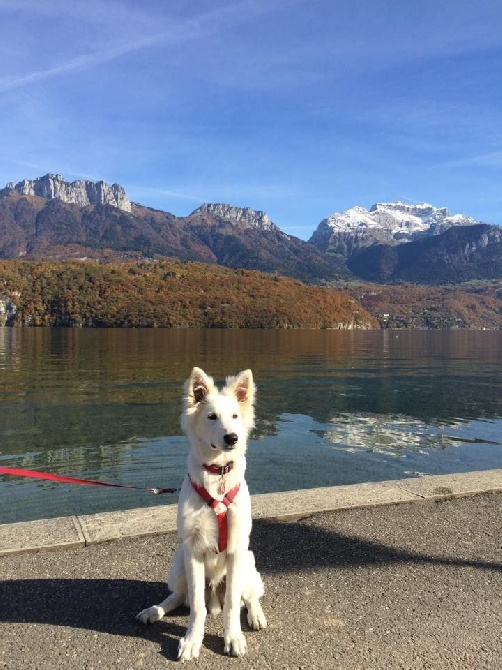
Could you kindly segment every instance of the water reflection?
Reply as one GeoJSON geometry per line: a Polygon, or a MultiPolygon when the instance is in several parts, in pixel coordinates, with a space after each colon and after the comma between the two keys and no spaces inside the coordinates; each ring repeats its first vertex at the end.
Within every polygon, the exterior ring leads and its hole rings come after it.
{"type": "MultiPolygon", "coordinates": [[[[226,375],[248,367],[252,368],[258,385],[257,424],[250,450],[250,478],[255,492],[399,477],[422,472],[500,467],[502,460],[498,436],[502,414],[502,333],[490,332],[411,332],[297,331],[20,329],[0,328],[0,460],[1,464],[149,485],[174,485],[183,475],[187,444],[179,429],[181,386],[193,365],[199,365],[220,380],[226,375]]],[[[0,522],[102,509],[154,504],[132,494],[91,493],[84,489],[2,478],[0,488],[0,522]]]]}
{"type": "Polygon", "coordinates": [[[355,453],[359,451],[371,451],[399,458],[405,452],[412,450],[421,453],[428,449],[444,450],[459,443],[486,444],[502,446],[499,440],[499,425],[497,425],[497,435],[493,435],[494,439],[490,439],[495,431],[496,422],[486,422],[474,421],[468,422],[459,420],[452,423],[443,423],[432,425],[411,417],[400,415],[383,415],[363,416],[355,414],[345,414],[333,419],[331,428],[322,432],[322,437],[332,442],[335,448],[355,453]]]}

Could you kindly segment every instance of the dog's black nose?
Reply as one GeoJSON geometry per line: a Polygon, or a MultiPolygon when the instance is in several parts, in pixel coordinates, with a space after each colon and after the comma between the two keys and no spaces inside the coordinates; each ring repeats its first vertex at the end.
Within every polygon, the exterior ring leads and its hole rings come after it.
{"type": "Polygon", "coordinates": [[[235,433],[224,434],[224,441],[227,445],[232,446],[233,446],[237,443],[238,439],[238,435],[235,433]]]}

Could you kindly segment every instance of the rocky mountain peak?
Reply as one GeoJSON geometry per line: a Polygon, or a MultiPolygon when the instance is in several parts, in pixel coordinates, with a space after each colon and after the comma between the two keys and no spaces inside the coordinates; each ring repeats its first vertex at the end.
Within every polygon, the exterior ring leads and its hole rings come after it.
{"type": "Polygon", "coordinates": [[[447,207],[437,208],[427,203],[413,204],[398,202],[376,203],[368,210],[358,205],[343,212],[334,213],[322,221],[309,241],[324,250],[339,246],[341,236],[346,243],[348,238],[352,238],[349,246],[368,246],[376,242],[394,244],[409,242],[419,238],[439,234],[454,226],[476,225],[478,221],[462,215],[451,215],[447,207]]]}
{"type": "Polygon", "coordinates": [[[279,231],[280,229],[271,221],[266,213],[262,211],[256,211],[249,207],[241,208],[232,205],[224,204],[213,204],[204,204],[195,210],[190,216],[201,215],[205,215],[217,218],[234,225],[240,225],[244,227],[251,227],[258,228],[262,230],[270,230],[279,231]]]}
{"type": "Polygon", "coordinates": [[[48,200],[59,199],[67,203],[75,204],[81,207],[89,205],[110,205],[127,212],[131,212],[131,204],[123,187],[116,183],[110,186],[104,181],[95,182],[84,180],[78,180],[70,183],[65,181],[63,176],[59,174],[47,174],[33,180],[25,179],[17,183],[10,182],[6,186],[6,190],[12,190],[23,195],[38,196],[48,200]]]}
{"type": "Polygon", "coordinates": [[[369,209],[369,213],[374,212],[391,211],[400,213],[405,215],[416,216],[423,218],[433,215],[450,216],[449,210],[445,207],[439,208],[427,203],[421,203],[413,204],[396,201],[398,202],[384,203],[376,203],[369,209]]]}

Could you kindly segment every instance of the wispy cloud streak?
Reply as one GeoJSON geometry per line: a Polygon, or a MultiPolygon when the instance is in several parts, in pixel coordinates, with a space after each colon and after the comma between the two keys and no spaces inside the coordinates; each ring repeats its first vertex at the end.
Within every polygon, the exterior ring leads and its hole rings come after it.
{"type": "MultiPolygon", "coordinates": [[[[111,48],[80,55],[67,61],[49,68],[38,70],[19,76],[0,79],[0,92],[4,93],[14,89],[19,88],[45,80],[92,68],[129,54],[153,47],[160,44],[169,45],[174,45],[206,37],[211,34],[247,20],[264,12],[274,10],[274,4],[252,3],[244,1],[203,13],[196,17],[181,23],[171,25],[169,30],[163,31],[115,46],[111,48]]],[[[295,1],[291,0],[290,5],[295,1]]]]}
{"type": "Polygon", "coordinates": [[[160,39],[160,35],[157,39],[151,38],[145,39],[133,44],[124,45],[111,49],[99,52],[88,54],[83,54],[62,64],[49,68],[43,70],[39,70],[16,77],[11,77],[0,80],[0,92],[5,92],[32,84],[44,80],[78,71],[85,70],[115,59],[127,54],[155,44],[160,39]]]}

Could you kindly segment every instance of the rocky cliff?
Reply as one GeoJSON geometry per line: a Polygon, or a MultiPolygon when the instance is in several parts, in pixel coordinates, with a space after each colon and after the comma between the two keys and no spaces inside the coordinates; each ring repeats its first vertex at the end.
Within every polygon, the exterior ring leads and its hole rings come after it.
{"type": "Polygon", "coordinates": [[[22,195],[38,196],[48,200],[57,199],[70,204],[75,204],[81,207],[89,205],[111,205],[123,211],[131,212],[131,204],[123,187],[116,183],[110,186],[103,181],[96,182],[79,180],[70,183],[65,181],[61,174],[46,174],[45,176],[31,180],[25,179],[17,183],[10,182],[6,186],[6,191],[14,191],[22,195]]]}
{"type": "Polygon", "coordinates": [[[241,208],[232,205],[224,204],[204,204],[191,213],[190,217],[204,216],[215,219],[245,228],[251,227],[263,230],[268,230],[279,231],[280,229],[271,221],[266,213],[262,211],[256,211],[249,207],[241,208]]]}

